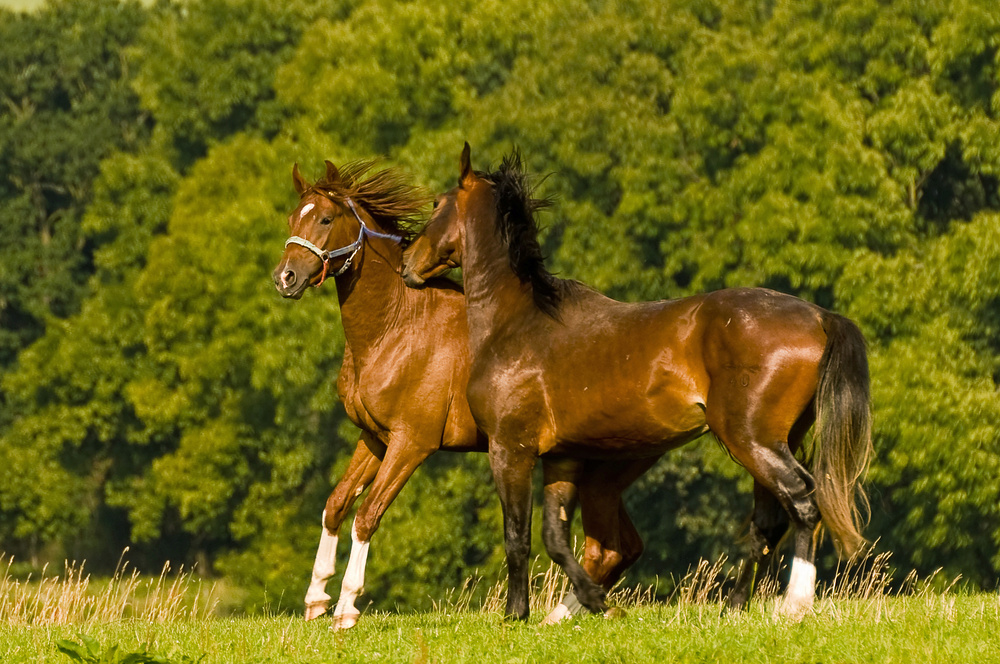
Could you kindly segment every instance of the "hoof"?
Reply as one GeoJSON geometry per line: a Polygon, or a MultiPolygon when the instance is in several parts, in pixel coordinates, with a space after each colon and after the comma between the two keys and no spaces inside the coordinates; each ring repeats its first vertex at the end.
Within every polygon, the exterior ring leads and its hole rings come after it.
{"type": "Polygon", "coordinates": [[[345,614],[334,615],[330,630],[333,631],[341,631],[349,629],[353,627],[357,624],[360,613],[345,613],[345,614]]]}
{"type": "Polygon", "coordinates": [[[544,626],[553,625],[571,618],[573,614],[565,604],[559,603],[545,618],[540,624],[544,626]]]}
{"type": "Polygon", "coordinates": [[[610,607],[603,613],[605,619],[612,620],[624,620],[627,616],[627,612],[623,609],[619,607],[610,607]]]}
{"type": "Polygon", "coordinates": [[[310,621],[320,617],[327,613],[329,607],[328,602],[323,601],[321,602],[315,602],[306,604],[305,612],[304,616],[306,621],[310,621]]]}
{"type": "Polygon", "coordinates": [[[792,622],[800,622],[809,614],[813,612],[813,597],[806,598],[784,598],[777,606],[775,612],[776,617],[792,622]]]}

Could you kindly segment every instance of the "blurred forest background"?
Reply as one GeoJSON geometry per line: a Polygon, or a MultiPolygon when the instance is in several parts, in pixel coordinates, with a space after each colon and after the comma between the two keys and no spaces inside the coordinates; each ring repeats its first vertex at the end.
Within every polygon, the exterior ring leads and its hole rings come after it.
{"type": "MultiPolygon", "coordinates": [[[[935,571],[993,590],[1000,573],[1000,17],[995,0],[452,0],[161,0],[152,4],[113,0],[51,0],[29,14],[0,8],[0,550],[17,559],[16,574],[67,558],[87,561],[90,571],[111,571],[125,546],[134,565],[157,572],[164,560],[192,565],[243,590],[245,609],[300,607],[319,534],[322,505],[357,439],[332,390],[344,346],[334,288],[312,290],[299,302],[280,299],[269,278],[287,234],[285,218],[296,202],[289,171],[296,160],[310,179],[323,174],[322,162],[381,156],[433,191],[452,186],[463,141],[469,140],[480,168],[517,145],[558,204],[543,218],[550,267],[625,300],[669,298],[734,285],[768,285],[853,317],[869,338],[876,422],[869,534],[901,570],[935,571]]],[[[484,456],[439,454],[420,470],[389,511],[372,547],[366,590],[379,609],[420,610],[477,572],[491,585],[499,577],[502,552],[499,509],[484,456]]],[[[708,438],[666,456],[627,496],[648,551],[627,578],[631,585],[681,573],[699,558],[738,553],[751,500],[746,475],[708,438]]]]}

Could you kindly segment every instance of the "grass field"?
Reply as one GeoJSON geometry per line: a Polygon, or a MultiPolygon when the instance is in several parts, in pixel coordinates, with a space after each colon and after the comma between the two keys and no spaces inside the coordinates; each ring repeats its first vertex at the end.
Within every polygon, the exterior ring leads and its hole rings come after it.
{"type": "Polygon", "coordinates": [[[968,593],[911,576],[895,584],[886,558],[880,556],[839,574],[834,582],[822,585],[815,612],[799,624],[773,617],[776,588],[765,586],[748,612],[722,613],[719,580],[724,561],[699,566],[680,581],[669,602],[654,602],[648,588],[617,592],[611,603],[628,608],[628,617],[616,621],[589,615],[547,628],[538,624],[565,582],[552,568],[537,575],[532,618],[527,624],[503,622],[499,612],[503,591],[495,586],[480,607],[463,592],[446,593],[435,611],[419,614],[366,613],[357,627],[345,633],[331,633],[327,618],[307,623],[297,616],[219,617],[212,589],[188,574],[142,578],[123,567],[114,578],[92,583],[80,567],[70,566],[60,574],[20,582],[0,573],[0,663],[71,662],[187,664],[191,663],[318,662],[473,662],[480,664],[523,662],[730,662],[825,664],[872,662],[882,664],[1000,662],[1000,594],[968,593]],[[79,644],[75,658],[61,652],[58,646],[73,649],[69,642],[79,644]]]}
{"type": "MultiPolygon", "coordinates": [[[[552,627],[538,626],[539,616],[527,624],[505,624],[498,614],[477,612],[400,615],[372,614],[347,633],[330,633],[326,619],[308,623],[296,617],[183,620],[166,624],[132,619],[89,626],[85,631],[106,649],[114,643],[124,652],[147,650],[173,662],[194,661],[246,664],[256,662],[466,662],[485,663],[540,662],[733,662],[844,663],[867,662],[886,664],[1000,662],[1000,604],[996,595],[932,595],[882,598],[874,600],[822,600],[813,616],[796,625],[771,618],[770,602],[763,602],[745,613],[720,616],[718,604],[633,607],[624,620],[590,616],[552,627]]],[[[0,627],[0,662],[70,662],[55,648],[56,639],[65,638],[78,641],[83,629],[72,626],[38,627],[0,627]]]]}

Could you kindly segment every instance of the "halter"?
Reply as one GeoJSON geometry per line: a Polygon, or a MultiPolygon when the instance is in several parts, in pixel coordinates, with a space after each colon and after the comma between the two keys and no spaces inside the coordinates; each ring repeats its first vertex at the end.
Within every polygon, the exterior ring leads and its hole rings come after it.
{"type": "Polygon", "coordinates": [[[341,248],[327,251],[321,249],[307,239],[297,236],[292,236],[287,239],[285,245],[294,244],[304,247],[317,256],[323,263],[323,270],[321,279],[317,286],[321,286],[327,276],[329,262],[333,259],[344,255],[348,256],[341,268],[333,274],[335,278],[345,273],[349,268],[353,259],[363,244],[365,235],[387,239],[399,242],[400,236],[378,232],[370,229],[361,218],[351,198],[347,197],[345,201],[360,225],[358,237],[353,243],[341,248]]]}

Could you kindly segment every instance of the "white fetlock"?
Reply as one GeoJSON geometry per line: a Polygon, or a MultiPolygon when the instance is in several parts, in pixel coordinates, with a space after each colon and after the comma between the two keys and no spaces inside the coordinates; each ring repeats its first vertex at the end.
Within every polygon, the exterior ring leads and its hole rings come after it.
{"type": "MultiPolygon", "coordinates": [[[[336,534],[327,530],[324,524],[322,529],[321,536],[312,572],[311,581],[304,600],[305,606],[305,620],[310,621],[323,615],[328,611],[332,598],[325,590],[328,579],[335,574],[335,562],[338,539],[336,534]]],[[[324,510],[322,520],[325,525],[326,521],[326,511],[324,510]]]]}
{"type": "Polygon", "coordinates": [[[552,625],[568,619],[575,615],[588,611],[579,601],[572,589],[547,617],[542,621],[541,625],[552,625]]]}
{"type": "Polygon", "coordinates": [[[365,568],[370,542],[358,540],[356,528],[352,528],[352,548],[347,568],[342,583],[341,593],[333,617],[332,630],[344,630],[349,629],[357,623],[360,613],[355,606],[355,602],[358,596],[363,593],[365,568]]]}
{"type": "Polygon", "coordinates": [[[776,615],[795,622],[800,621],[813,610],[815,597],[816,569],[812,563],[797,557],[793,561],[792,569],[788,586],[784,599],[776,606],[776,615]]]}
{"type": "Polygon", "coordinates": [[[572,614],[568,608],[564,603],[560,603],[549,613],[541,623],[541,625],[547,626],[556,624],[564,620],[571,618],[572,614]]]}
{"type": "Polygon", "coordinates": [[[800,622],[807,615],[812,612],[814,603],[812,598],[793,598],[785,597],[778,605],[775,612],[776,617],[780,618],[793,622],[800,622]]]}

